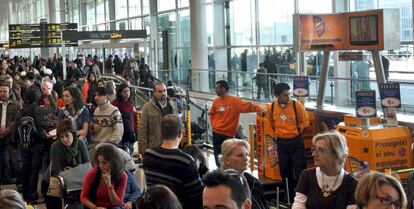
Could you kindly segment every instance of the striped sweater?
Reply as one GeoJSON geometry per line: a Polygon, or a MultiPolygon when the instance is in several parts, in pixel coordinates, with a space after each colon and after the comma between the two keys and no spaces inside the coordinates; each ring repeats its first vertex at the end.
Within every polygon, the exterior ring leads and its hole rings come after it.
{"type": "Polygon", "coordinates": [[[147,150],[144,154],[143,159],[143,166],[148,187],[150,187],[158,184],[165,185],[173,191],[181,203],[184,209],[196,209],[202,208],[202,197],[203,185],[198,172],[195,160],[189,155],[178,149],[165,149],[159,146],[147,150]]]}

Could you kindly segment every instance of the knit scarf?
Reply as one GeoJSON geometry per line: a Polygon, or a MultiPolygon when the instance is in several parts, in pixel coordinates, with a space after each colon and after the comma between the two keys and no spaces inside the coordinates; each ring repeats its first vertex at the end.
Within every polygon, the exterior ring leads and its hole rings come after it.
{"type": "Polygon", "coordinates": [[[75,138],[72,144],[73,145],[67,146],[63,145],[63,142],[62,145],[64,146],[63,153],[65,161],[67,162],[69,166],[74,167],[78,165],[76,157],[78,153],[78,146],[79,140],[75,138]]]}

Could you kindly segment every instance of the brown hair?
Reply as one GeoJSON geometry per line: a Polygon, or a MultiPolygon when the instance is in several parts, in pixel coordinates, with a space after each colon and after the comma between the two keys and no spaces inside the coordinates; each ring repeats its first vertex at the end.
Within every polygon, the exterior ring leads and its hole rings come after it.
{"type": "Polygon", "coordinates": [[[407,205],[407,201],[405,193],[399,181],[394,178],[394,177],[386,175],[383,173],[375,172],[377,171],[373,171],[365,175],[359,180],[355,193],[355,201],[357,205],[361,208],[368,205],[370,198],[375,198],[377,191],[384,185],[388,185],[394,188],[399,194],[399,200],[403,209],[405,209],[407,205]]]}

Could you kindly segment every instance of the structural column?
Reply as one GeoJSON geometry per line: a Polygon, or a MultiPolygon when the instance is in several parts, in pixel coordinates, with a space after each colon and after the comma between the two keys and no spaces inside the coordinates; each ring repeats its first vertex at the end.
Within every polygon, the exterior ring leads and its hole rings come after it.
{"type": "Polygon", "coordinates": [[[214,5],[214,46],[217,46],[216,47],[214,51],[215,67],[216,66],[214,70],[219,70],[222,72],[216,72],[216,80],[227,80],[227,73],[222,71],[227,69],[228,64],[227,49],[224,47],[226,42],[225,41],[225,26],[224,22],[225,18],[224,7],[224,2],[222,1],[216,1],[214,5]]]}
{"type": "Polygon", "coordinates": [[[206,19],[206,13],[205,0],[191,0],[190,3],[190,10],[191,32],[191,65],[192,73],[191,71],[192,87],[193,90],[198,91],[209,92],[209,84],[208,80],[209,74],[207,70],[208,68],[208,57],[206,19]],[[203,71],[196,71],[201,70],[203,71]]]}
{"type": "MultiPolygon", "coordinates": [[[[338,79],[334,81],[334,101],[335,105],[340,106],[347,106],[351,104],[351,99],[349,99],[351,96],[351,80],[338,80],[338,79]]],[[[338,56],[338,52],[333,52],[334,64],[334,77],[345,78],[352,78],[351,74],[350,61],[339,61],[338,56]]],[[[348,1],[337,1],[333,0],[333,13],[344,12],[349,12],[348,1]]],[[[330,82],[326,84],[330,86],[330,82]]]]}

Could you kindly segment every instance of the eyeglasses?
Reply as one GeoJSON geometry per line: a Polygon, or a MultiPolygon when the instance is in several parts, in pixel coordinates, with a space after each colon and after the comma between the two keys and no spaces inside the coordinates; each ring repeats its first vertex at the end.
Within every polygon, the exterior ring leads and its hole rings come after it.
{"type": "Polygon", "coordinates": [[[323,148],[319,147],[312,147],[311,149],[313,154],[313,152],[320,154],[325,154],[331,152],[330,150],[327,150],[323,148]]]}
{"type": "Polygon", "coordinates": [[[385,196],[384,197],[380,197],[376,195],[376,198],[380,200],[381,204],[388,206],[394,205],[396,209],[400,209],[402,208],[402,204],[401,204],[400,200],[394,201],[389,197],[385,196]]]}
{"type": "Polygon", "coordinates": [[[241,174],[237,171],[233,169],[228,169],[224,171],[234,180],[236,178],[235,182],[237,183],[241,183],[239,184],[244,187],[245,185],[245,183],[241,174]]]}

